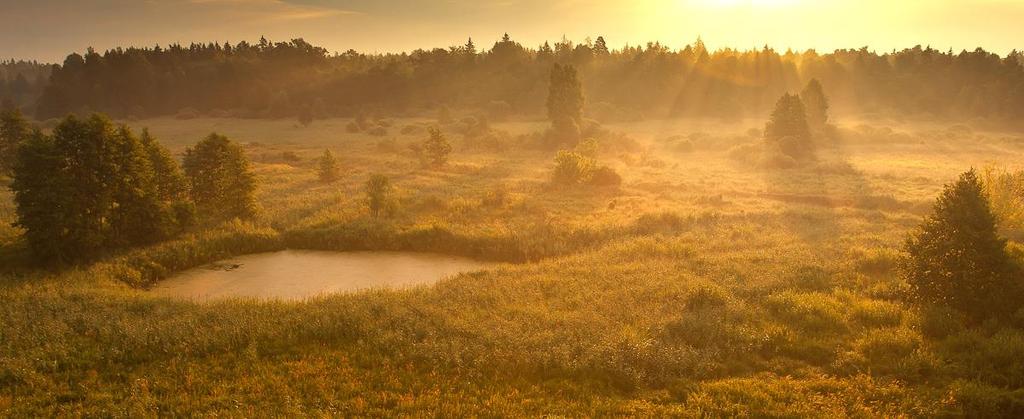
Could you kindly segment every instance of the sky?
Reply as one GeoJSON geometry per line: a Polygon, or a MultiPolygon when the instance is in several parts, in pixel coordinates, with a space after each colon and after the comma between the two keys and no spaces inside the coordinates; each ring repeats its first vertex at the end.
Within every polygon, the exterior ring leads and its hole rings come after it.
{"type": "Polygon", "coordinates": [[[264,36],[273,41],[301,38],[332,51],[395,52],[463,44],[471,36],[480,49],[488,48],[504,33],[530,47],[565,37],[576,41],[603,36],[612,47],[657,41],[677,49],[701,37],[709,47],[758,48],[767,45],[777,49],[830,51],[839,48],[868,47],[879,52],[924,45],[957,51],[979,47],[1002,54],[1024,47],[1024,0],[519,0],[0,0],[0,59],[33,59],[45,62],[61,62],[70,52],[81,52],[91,46],[100,51],[119,46],[149,46],[173,43],[254,41],[264,36]]]}

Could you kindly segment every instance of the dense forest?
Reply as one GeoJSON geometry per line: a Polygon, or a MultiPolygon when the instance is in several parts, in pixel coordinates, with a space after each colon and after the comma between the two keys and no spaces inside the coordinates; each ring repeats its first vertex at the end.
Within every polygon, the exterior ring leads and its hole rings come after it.
{"type": "Polygon", "coordinates": [[[52,66],[33,61],[13,60],[0,61],[0,99],[6,103],[28,108],[35,106],[35,102],[42,93],[46,87],[51,73],[52,66]]]}
{"type": "MultiPolygon", "coordinates": [[[[768,48],[748,50],[724,49],[710,52],[700,40],[677,51],[659,43],[610,49],[603,37],[579,43],[566,40],[529,49],[505,35],[488,49],[478,48],[472,40],[461,46],[394,54],[333,53],[298,38],[289,42],[217,43],[131,48],[69,55],[62,65],[54,66],[47,86],[39,98],[34,114],[41,119],[99,111],[118,117],[146,117],[176,114],[262,118],[292,117],[306,113],[315,117],[349,116],[361,113],[422,114],[443,107],[480,109],[494,119],[513,114],[539,115],[544,108],[549,72],[554,63],[572,64],[586,82],[587,116],[607,121],[670,116],[763,116],[783,93],[801,89],[810,79],[819,79],[836,108],[847,112],[1013,119],[1024,115],[1024,60],[1018,51],[1003,57],[980,49],[958,53],[919,46],[880,54],[867,48],[838,50],[831,53],[778,51],[768,48]]],[[[34,102],[26,92],[37,92],[41,84],[28,74],[29,90],[19,76],[0,92],[27,106],[34,102]]]]}

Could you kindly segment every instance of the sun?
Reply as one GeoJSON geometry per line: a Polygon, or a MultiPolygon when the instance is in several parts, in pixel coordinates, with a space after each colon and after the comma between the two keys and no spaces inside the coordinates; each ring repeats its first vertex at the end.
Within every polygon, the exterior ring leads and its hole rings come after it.
{"type": "Polygon", "coordinates": [[[694,0],[689,2],[705,6],[714,7],[755,7],[768,8],[794,6],[800,3],[800,0],[694,0]]]}

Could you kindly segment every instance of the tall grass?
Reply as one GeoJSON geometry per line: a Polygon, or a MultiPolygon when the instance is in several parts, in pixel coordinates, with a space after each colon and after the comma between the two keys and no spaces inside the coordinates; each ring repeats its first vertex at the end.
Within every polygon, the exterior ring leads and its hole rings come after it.
{"type": "MultiPolygon", "coordinates": [[[[0,277],[0,416],[392,416],[763,416],[780,417],[1018,416],[1024,384],[1024,348],[1020,324],[969,325],[946,313],[920,312],[902,300],[902,283],[895,269],[903,236],[921,220],[917,210],[962,163],[909,140],[902,158],[893,158],[869,145],[852,145],[854,171],[789,169],[785,175],[740,166],[708,144],[729,145],[736,133],[705,134],[686,154],[660,153],[661,165],[629,164],[643,159],[626,151],[621,190],[557,190],[548,188],[551,156],[538,152],[489,153],[455,149],[449,169],[425,171],[409,157],[377,152],[375,137],[343,133],[344,123],[314,123],[309,143],[282,145],[297,134],[267,121],[231,128],[242,141],[278,141],[250,152],[296,152],[299,162],[258,162],[260,214],[256,221],[207,226],[173,241],[112,255],[88,265],[51,270],[2,267],[0,277]],[[450,278],[430,287],[326,296],[300,302],[233,300],[197,303],[155,297],[143,288],[174,272],[236,255],[289,248],[336,250],[379,249],[442,252],[517,263],[450,278]],[[368,217],[359,190],[369,173],[384,171],[395,181],[401,206],[391,219],[368,217]],[[332,185],[317,183],[311,157],[335,146],[343,176],[332,185]],[[889,195],[899,197],[900,205],[832,205],[889,195]]],[[[19,262],[17,231],[0,229],[0,255],[19,262]]],[[[698,128],[667,123],[624,127],[647,136],[698,128]]],[[[197,121],[162,123],[172,137],[206,129],[197,121]]],[[[0,222],[13,221],[8,197],[0,194],[0,222]]]]}

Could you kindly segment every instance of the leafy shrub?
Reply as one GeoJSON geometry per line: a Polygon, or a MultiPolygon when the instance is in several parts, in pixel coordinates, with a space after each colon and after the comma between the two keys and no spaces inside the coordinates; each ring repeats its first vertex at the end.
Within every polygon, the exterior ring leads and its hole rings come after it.
{"type": "Polygon", "coordinates": [[[555,168],[553,174],[553,181],[558,184],[569,185],[577,184],[585,182],[589,180],[593,173],[595,163],[592,158],[586,157],[576,152],[567,151],[563,150],[558,152],[555,159],[555,168]]]}

